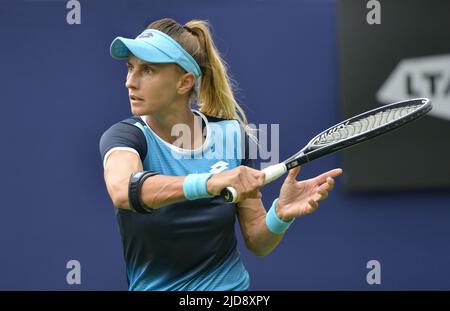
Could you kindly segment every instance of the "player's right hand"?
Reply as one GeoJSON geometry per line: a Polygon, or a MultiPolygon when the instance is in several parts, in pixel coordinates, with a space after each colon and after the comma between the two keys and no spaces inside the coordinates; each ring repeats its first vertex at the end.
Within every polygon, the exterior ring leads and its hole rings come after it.
{"type": "Polygon", "coordinates": [[[248,198],[261,198],[262,194],[259,190],[264,186],[265,174],[261,171],[245,166],[239,166],[233,169],[218,173],[210,177],[207,182],[207,191],[212,195],[220,195],[220,192],[225,188],[231,186],[237,191],[237,203],[248,198]]]}

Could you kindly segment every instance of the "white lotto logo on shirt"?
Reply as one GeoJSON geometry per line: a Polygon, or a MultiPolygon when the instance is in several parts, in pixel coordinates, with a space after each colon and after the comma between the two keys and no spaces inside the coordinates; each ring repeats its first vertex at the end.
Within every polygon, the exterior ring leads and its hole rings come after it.
{"type": "Polygon", "coordinates": [[[211,166],[210,172],[215,174],[224,171],[229,165],[229,163],[222,161],[220,161],[211,166]]]}

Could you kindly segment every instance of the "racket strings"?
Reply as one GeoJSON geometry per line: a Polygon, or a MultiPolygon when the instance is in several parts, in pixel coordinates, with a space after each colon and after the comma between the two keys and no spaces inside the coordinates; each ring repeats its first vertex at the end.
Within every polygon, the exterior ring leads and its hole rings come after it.
{"type": "Polygon", "coordinates": [[[415,111],[423,105],[420,104],[414,105],[406,106],[385,110],[350,123],[346,125],[342,124],[319,136],[313,144],[317,145],[333,143],[334,142],[352,137],[375,129],[385,125],[391,122],[399,119],[415,111]]]}

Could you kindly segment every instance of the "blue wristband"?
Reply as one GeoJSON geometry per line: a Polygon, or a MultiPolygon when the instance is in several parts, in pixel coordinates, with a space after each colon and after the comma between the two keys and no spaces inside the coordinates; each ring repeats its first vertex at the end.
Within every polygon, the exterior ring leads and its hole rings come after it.
{"type": "Polygon", "coordinates": [[[207,192],[207,181],[214,173],[203,173],[201,174],[191,174],[187,175],[184,181],[183,186],[184,195],[187,200],[194,200],[204,198],[209,198],[214,196],[207,192]]]}
{"type": "Polygon", "coordinates": [[[280,219],[276,214],[276,204],[278,200],[278,198],[274,200],[270,209],[266,216],[266,223],[267,227],[272,233],[277,234],[282,234],[288,229],[291,224],[295,219],[295,218],[287,222],[280,219]]]}

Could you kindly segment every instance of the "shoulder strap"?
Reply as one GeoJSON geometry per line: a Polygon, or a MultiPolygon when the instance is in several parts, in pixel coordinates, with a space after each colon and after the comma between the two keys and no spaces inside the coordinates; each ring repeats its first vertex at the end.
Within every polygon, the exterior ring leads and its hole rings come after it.
{"type": "Polygon", "coordinates": [[[136,123],[137,122],[141,124],[142,126],[146,126],[145,122],[143,121],[141,117],[137,116],[133,116],[131,117],[121,121],[121,123],[127,123],[125,124],[135,125],[136,123]]]}

